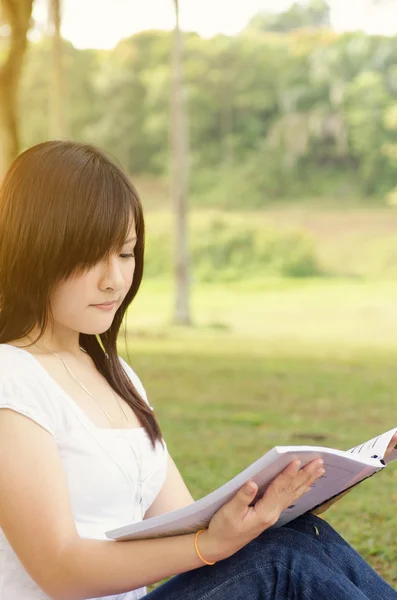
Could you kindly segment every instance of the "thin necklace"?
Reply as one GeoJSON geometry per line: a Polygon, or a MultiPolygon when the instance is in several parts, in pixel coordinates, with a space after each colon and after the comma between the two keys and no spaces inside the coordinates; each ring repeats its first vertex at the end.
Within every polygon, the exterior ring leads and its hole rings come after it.
{"type": "MultiPolygon", "coordinates": [[[[89,391],[77,378],[61,356],[56,352],[51,350],[43,344],[40,346],[59,358],[69,373],[76,382],[92,398],[102,411],[112,425],[114,421],[106,410],[96,399],[89,391]]],[[[128,423],[128,418],[120,402],[117,397],[112,388],[111,389],[112,393],[114,396],[118,405],[126,420],[128,423]]],[[[80,346],[80,348],[83,352],[87,353],[85,349],[80,346]]],[[[28,334],[28,339],[32,340],[28,334]]],[[[39,344],[35,344],[40,348],[39,344]]]]}
{"type": "MultiPolygon", "coordinates": [[[[112,419],[106,410],[94,397],[88,390],[77,378],[61,356],[57,352],[49,351],[60,359],[74,380],[85,390],[101,409],[107,417],[111,424],[115,421],[112,419]]],[[[118,405],[127,422],[128,422],[128,418],[121,404],[113,390],[111,388],[112,393],[115,398],[118,405]]]]}
{"type": "MultiPolygon", "coordinates": [[[[42,343],[42,347],[60,359],[69,373],[76,382],[85,390],[101,409],[107,417],[110,423],[112,424],[113,420],[108,413],[102,406],[87,389],[78,379],[70,368],[59,354],[53,351],[52,351],[43,344],[42,343]]],[[[143,519],[143,491],[142,468],[142,455],[140,461],[139,461],[136,453],[131,444],[127,444],[134,456],[139,469],[138,484],[138,503],[140,507],[141,519],[143,519]]],[[[121,409],[128,423],[128,418],[123,408],[112,388],[112,392],[116,399],[117,403],[121,409]]],[[[81,350],[87,353],[85,349],[80,346],[81,350]]],[[[29,335],[27,335],[28,339],[32,340],[29,335]]],[[[37,347],[41,347],[36,343],[37,347]]]]}

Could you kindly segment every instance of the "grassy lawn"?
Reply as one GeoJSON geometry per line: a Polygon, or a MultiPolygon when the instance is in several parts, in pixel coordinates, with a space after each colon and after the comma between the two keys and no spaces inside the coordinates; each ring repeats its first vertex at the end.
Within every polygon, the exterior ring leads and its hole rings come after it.
{"type": "MultiPolygon", "coordinates": [[[[169,449],[196,499],[213,490],[276,444],[316,444],[346,449],[396,425],[397,285],[392,282],[328,281],[303,281],[299,283],[283,280],[266,282],[251,282],[244,286],[202,287],[194,290],[193,305],[196,326],[190,330],[169,326],[172,301],[170,284],[146,281],[127,318],[129,357],[120,336],[119,351],[135,368],[143,381],[159,418],[169,449]]],[[[362,484],[327,513],[327,518],[388,582],[397,588],[395,561],[397,554],[397,467],[392,465],[383,472],[362,484]]]]}

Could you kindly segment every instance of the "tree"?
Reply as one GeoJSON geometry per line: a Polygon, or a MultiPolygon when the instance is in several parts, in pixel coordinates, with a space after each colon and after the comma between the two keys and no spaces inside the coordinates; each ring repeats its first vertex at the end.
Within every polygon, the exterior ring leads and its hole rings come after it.
{"type": "Polygon", "coordinates": [[[175,20],[172,68],[171,115],[172,174],[172,192],[174,203],[176,232],[175,255],[175,273],[176,291],[174,313],[174,321],[176,324],[191,325],[189,302],[190,297],[189,266],[189,260],[187,242],[187,205],[188,183],[188,145],[182,67],[182,44],[179,23],[179,7],[178,0],[174,0],[175,20]]]}
{"type": "MultiPolygon", "coordinates": [[[[184,114],[180,121],[185,130],[176,146],[177,123],[170,132],[170,89],[175,87],[171,77],[174,32],[145,31],[121,41],[113,51],[78,50],[64,39],[62,45],[67,93],[68,133],[73,139],[86,139],[103,147],[121,161],[130,175],[167,176],[170,171],[172,151],[182,162],[172,164],[173,189],[186,189],[189,178],[189,202],[199,205],[230,207],[263,207],[270,201],[291,197],[369,195],[383,196],[397,185],[397,171],[384,152],[387,144],[397,145],[397,130],[384,125],[384,114],[397,99],[397,38],[354,32],[339,34],[329,29],[302,28],[288,33],[253,31],[233,36],[217,35],[209,40],[191,32],[183,35],[183,86],[181,101],[184,110],[183,95],[187,96],[189,113],[189,145],[184,114]]],[[[28,147],[51,136],[48,116],[51,112],[52,60],[53,50],[47,27],[38,43],[32,40],[24,65],[20,91],[21,147],[28,147]]],[[[8,45],[9,30],[0,22],[0,61],[8,45]]],[[[171,254],[171,243],[177,236],[173,235],[165,252],[171,254]]],[[[176,105],[172,95],[173,120],[176,105]]],[[[178,261],[184,254],[177,248],[178,261]]]]}
{"type": "Polygon", "coordinates": [[[326,28],[330,27],[330,9],[326,0],[310,0],[305,3],[295,2],[285,11],[275,14],[259,14],[253,17],[247,28],[263,31],[287,32],[303,28],[326,28]]]}
{"type": "Polygon", "coordinates": [[[0,66],[0,176],[17,155],[20,149],[20,141],[17,112],[18,100],[18,91],[23,62],[27,46],[27,35],[31,22],[33,0],[2,0],[2,18],[8,26],[7,50],[0,66]]]}
{"type": "MultiPolygon", "coordinates": [[[[86,80],[93,82],[95,96],[90,110],[95,117],[82,133],[96,144],[104,147],[121,161],[131,176],[140,173],[155,175],[165,175],[168,170],[170,147],[169,141],[170,127],[170,102],[172,33],[168,32],[144,31],[123,40],[110,52],[96,53],[97,67],[86,75],[86,80]]],[[[69,92],[81,86],[74,77],[68,79],[69,92]]],[[[76,67],[80,65],[82,50],[75,51],[75,61],[76,67]]],[[[70,117],[75,110],[77,102],[70,102],[70,117]]],[[[81,136],[81,132],[71,128],[73,134],[81,136]]],[[[83,97],[79,105],[86,103],[83,97]]]]}
{"type": "Polygon", "coordinates": [[[61,33],[61,0],[50,0],[49,11],[50,27],[52,31],[52,41],[53,45],[52,54],[52,77],[51,94],[50,127],[51,137],[66,137],[67,131],[65,109],[65,82],[63,62],[63,47],[61,33]]]}

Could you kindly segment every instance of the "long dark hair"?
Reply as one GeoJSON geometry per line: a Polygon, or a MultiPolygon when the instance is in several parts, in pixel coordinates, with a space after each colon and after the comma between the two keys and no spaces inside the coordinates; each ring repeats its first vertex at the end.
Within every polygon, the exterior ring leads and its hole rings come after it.
{"type": "Polygon", "coordinates": [[[114,316],[112,324],[106,332],[97,335],[80,333],[79,343],[91,357],[96,367],[115,391],[131,406],[154,445],[156,441],[162,439],[161,431],[153,413],[134,387],[118,359],[116,343],[119,331],[127,308],[137,294],[143,275],[145,228],[141,201],[135,188],[123,171],[102,151],[88,144],[59,140],[54,140],[35,145],[18,156],[7,172],[0,191],[0,344],[25,337],[38,325],[40,332],[37,342],[41,337],[49,321],[53,319],[50,302],[51,294],[57,284],[72,275],[88,270],[111,253],[122,248],[133,219],[137,236],[135,251],[135,271],[130,289],[114,316]]]}

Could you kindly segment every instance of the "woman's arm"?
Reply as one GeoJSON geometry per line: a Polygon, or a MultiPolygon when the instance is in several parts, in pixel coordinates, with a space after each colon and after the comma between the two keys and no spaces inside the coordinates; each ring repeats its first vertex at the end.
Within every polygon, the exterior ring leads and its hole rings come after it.
{"type": "MultiPolygon", "coordinates": [[[[67,483],[57,447],[53,436],[30,419],[10,409],[0,409],[0,526],[25,569],[48,596],[56,600],[73,600],[119,594],[161,580],[166,577],[203,566],[195,551],[193,534],[152,540],[119,542],[84,539],[79,537],[73,517],[67,483]]],[[[216,560],[209,541],[203,534],[200,538],[201,551],[208,560],[216,560]]]]}
{"type": "Polygon", "coordinates": [[[145,514],[145,519],[160,515],[183,507],[187,505],[192,504],[194,500],[189,491],[179,471],[170,455],[168,455],[168,462],[166,479],[159,493],[154,501],[145,514]]]}

